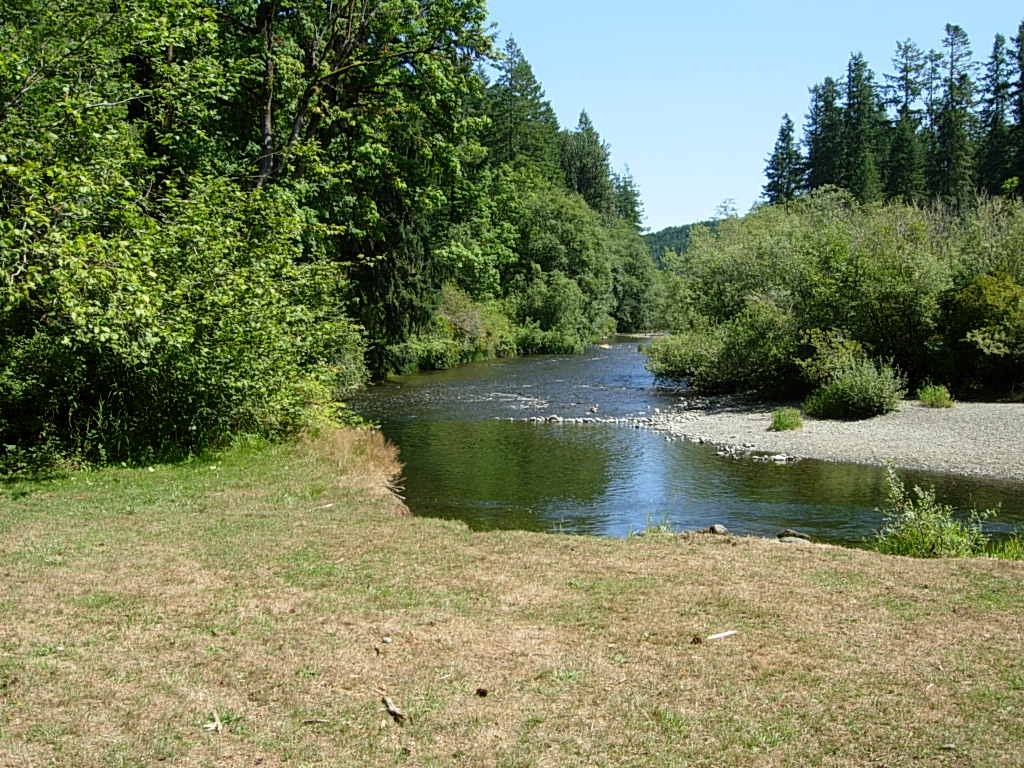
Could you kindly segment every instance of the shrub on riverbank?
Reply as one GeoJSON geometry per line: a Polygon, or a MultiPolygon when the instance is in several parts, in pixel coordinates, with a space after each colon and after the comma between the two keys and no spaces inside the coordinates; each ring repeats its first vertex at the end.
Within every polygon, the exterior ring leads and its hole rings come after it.
{"type": "Polygon", "coordinates": [[[873,540],[874,548],[881,553],[919,557],[968,557],[986,554],[990,538],[982,531],[982,522],[996,513],[992,510],[978,511],[972,509],[964,519],[958,519],[952,506],[937,501],[934,488],[925,489],[915,486],[909,493],[893,467],[887,468],[888,493],[883,525],[873,540]]]}
{"type": "Polygon", "coordinates": [[[928,407],[939,408],[950,408],[954,405],[954,401],[951,396],[949,391],[945,386],[939,385],[930,384],[922,386],[918,391],[917,396],[918,400],[924,405],[928,407]]]}
{"type": "Polygon", "coordinates": [[[769,431],[784,431],[800,429],[803,425],[801,415],[799,409],[789,407],[773,410],[772,417],[772,421],[769,431]]]}
{"type": "Polygon", "coordinates": [[[839,371],[825,384],[810,394],[804,402],[804,411],[810,415],[825,418],[867,418],[895,411],[905,393],[905,382],[901,375],[889,365],[865,359],[853,362],[839,371]]]}

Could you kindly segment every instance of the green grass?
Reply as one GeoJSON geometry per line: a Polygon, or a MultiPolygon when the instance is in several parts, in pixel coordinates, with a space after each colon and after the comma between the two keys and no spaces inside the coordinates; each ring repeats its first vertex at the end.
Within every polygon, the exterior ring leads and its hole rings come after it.
{"type": "Polygon", "coordinates": [[[917,394],[917,398],[924,406],[935,408],[952,408],[955,402],[951,396],[949,391],[944,385],[927,384],[919,388],[917,394]]]}
{"type": "Polygon", "coordinates": [[[772,412],[772,422],[769,431],[781,431],[794,430],[802,428],[803,424],[799,409],[790,407],[783,407],[772,412]]]}

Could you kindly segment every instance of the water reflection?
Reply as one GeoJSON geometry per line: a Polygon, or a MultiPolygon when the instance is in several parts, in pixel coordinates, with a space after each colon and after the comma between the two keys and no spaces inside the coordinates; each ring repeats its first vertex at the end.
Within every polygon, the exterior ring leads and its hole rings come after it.
{"type": "MultiPolygon", "coordinates": [[[[667,523],[678,529],[697,529],[719,522],[743,534],[772,535],[784,527],[796,527],[824,540],[854,542],[872,534],[881,523],[876,508],[885,500],[885,472],[875,467],[808,461],[792,465],[765,464],[719,457],[713,449],[622,425],[525,423],[520,419],[539,416],[587,417],[595,408],[601,416],[636,415],[671,406],[673,395],[656,390],[632,339],[579,357],[543,357],[481,363],[446,372],[398,378],[367,393],[355,406],[367,416],[380,421],[386,435],[399,445],[405,467],[405,496],[414,514],[461,519],[476,529],[510,528],[623,536],[652,524],[667,523]]],[[[1024,486],[901,471],[907,485],[936,485],[940,499],[958,506],[1003,507],[997,531],[1024,523],[1024,486]]]]}

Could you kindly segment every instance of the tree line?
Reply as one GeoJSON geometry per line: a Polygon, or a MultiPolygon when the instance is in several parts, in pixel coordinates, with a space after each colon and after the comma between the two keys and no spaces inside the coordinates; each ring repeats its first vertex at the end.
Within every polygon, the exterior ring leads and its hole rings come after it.
{"type": "Polygon", "coordinates": [[[990,195],[1017,194],[1024,174],[1024,22],[1014,38],[996,34],[986,62],[975,61],[968,34],[959,26],[947,23],[941,49],[925,51],[910,39],[897,43],[891,71],[880,80],[859,52],[850,57],[844,78],[827,77],[810,89],[811,99],[800,142],[790,115],[784,115],[774,148],[767,161],[764,197],[770,204],[790,200],[801,193],[832,185],[849,190],[860,202],[899,200],[912,204],[937,199],[960,208],[971,203],[979,192],[990,195]]]}
{"type": "Polygon", "coordinates": [[[189,453],[242,433],[285,434],[338,414],[339,400],[371,374],[446,366],[477,357],[543,351],[576,351],[597,334],[648,326],[653,266],[640,236],[642,203],[629,171],[614,172],[609,149],[584,111],[575,128],[561,128],[524,54],[512,40],[499,52],[482,0],[293,0],[9,0],[0,19],[0,464],[11,470],[62,457],[107,461],[189,453]]]}

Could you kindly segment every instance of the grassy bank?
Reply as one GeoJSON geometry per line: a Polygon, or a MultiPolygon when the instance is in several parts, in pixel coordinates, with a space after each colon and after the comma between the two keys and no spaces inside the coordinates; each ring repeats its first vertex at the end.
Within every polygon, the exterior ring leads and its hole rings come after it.
{"type": "Polygon", "coordinates": [[[7,766],[620,766],[785,766],[1021,765],[1024,694],[1024,564],[991,560],[921,561],[829,547],[699,535],[656,535],[624,540],[517,533],[474,534],[459,524],[406,517],[382,484],[397,465],[391,451],[368,433],[342,432],[296,446],[237,449],[206,462],[79,474],[59,481],[0,485],[0,765],[7,766]],[[383,709],[383,695],[408,717],[400,724],[383,709]],[[707,636],[732,629],[739,634],[710,641],[707,636]]]}

